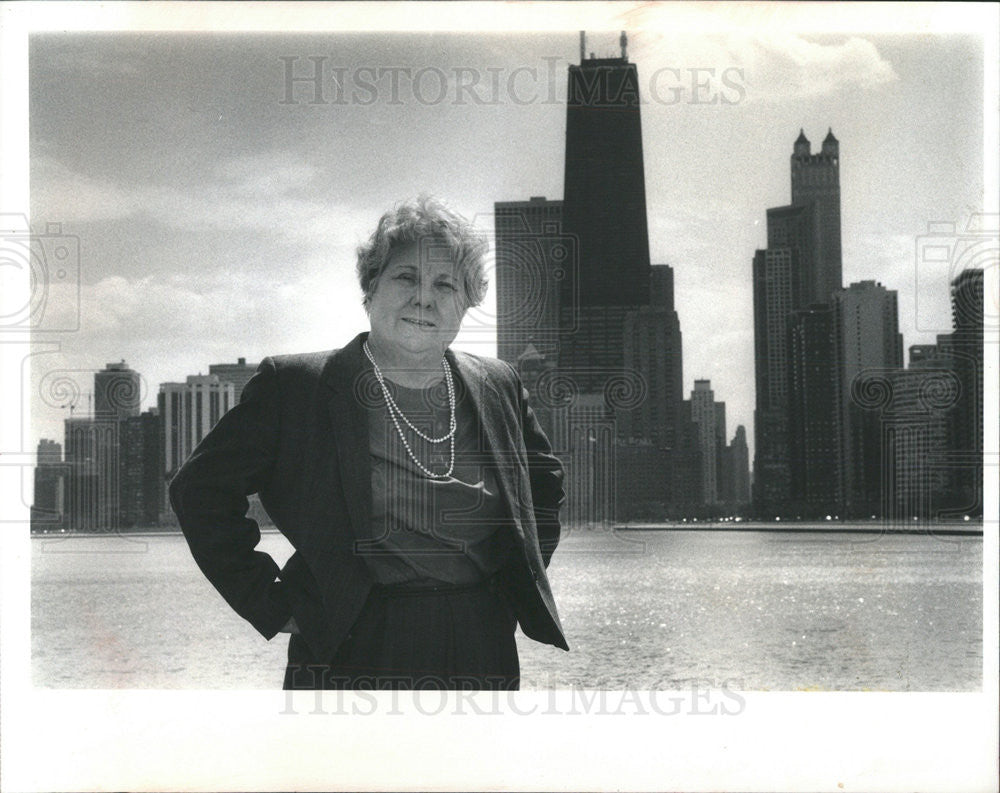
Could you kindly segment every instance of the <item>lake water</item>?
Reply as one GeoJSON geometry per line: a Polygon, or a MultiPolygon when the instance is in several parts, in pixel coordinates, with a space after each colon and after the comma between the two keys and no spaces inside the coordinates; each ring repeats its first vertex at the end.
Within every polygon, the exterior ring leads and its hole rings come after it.
{"type": "MultiPolygon", "coordinates": [[[[596,688],[677,689],[694,685],[751,690],[881,690],[904,691],[978,690],[982,683],[982,536],[890,535],[823,532],[706,531],[612,532],[577,530],[566,535],[550,566],[550,579],[571,648],[569,654],[518,636],[524,688],[596,688]]],[[[180,535],[32,538],[32,667],[35,686],[62,688],[154,688],[271,689],[281,687],[287,639],[280,635],[269,643],[234,613],[200,574],[180,535]]],[[[265,534],[260,547],[282,564],[292,550],[279,534],[265,534]]]]}

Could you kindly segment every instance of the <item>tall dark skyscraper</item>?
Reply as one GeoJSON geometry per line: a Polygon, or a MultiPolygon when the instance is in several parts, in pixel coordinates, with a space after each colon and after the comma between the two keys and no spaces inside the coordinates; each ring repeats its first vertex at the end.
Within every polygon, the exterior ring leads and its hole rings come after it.
{"type": "Polygon", "coordinates": [[[806,518],[815,518],[837,513],[842,497],[840,477],[840,429],[836,315],[833,305],[820,303],[792,313],[788,320],[789,397],[788,406],[791,485],[790,502],[796,514],[806,518]]]}
{"type": "Polygon", "coordinates": [[[563,231],[576,244],[576,260],[561,285],[561,308],[560,369],[571,374],[583,392],[599,392],[624,369],[624,330],[627,312],[650,303],[650,265],[646,208],[638,73],[635,65],[628,61],[623,33],[621,58],[584,58],[581,46],[581,64],[569,66],[563,220],[563,231]]]}
{"type": "Polygon", "coordinates": [[[621,58],[582,58],[580,64],[569,66],[568,85],[564,198],[564,231],[579,240],[579,269],[566,284],[574,286],[581,306],[631,306],[649,303],[649,257],[638,73],[635,65],[628,62],[623,32],[621,58]]]}
{"type": "Polygon", "coordinates": [[[820,153],[812,154],[810,144],[802,130],[794,145],[791,160],[791,206],[811,209],[815,225],[815,239],[809,263],[810,267],[805,274],[804,282],[809,288],[807,303],[827,302],[842,283],[841,229],[839,166],[839,143],[830,129],[823,142],[820,153]]]}
{"type": "Polygon", "coordinates": [[[791,156],[791,204],[767,210],[767,249],[756,251],[753,262],[756,403],[755,410],[756,447],[754,470],[754,502],[758,513],[765,517],[780,514],[789,506],[796,486],[792,476],[792,439],[789,417],[790,400],[795,399],[790,381],[789,320],[795,311],[829,303],[842,284],[839,167],[839,143],[830,130],[818,154],[812,154],[809,141],[801,130],[791,156]]]}
{"type": "Polygon", "coordinates": [[[651,268],[647,224],[638,70],[627,58],[625,34],[621,37],[621,57],[587,58],[581,34],[581,61],[569,67],[564,194],[562,202],[539,199],[495,203],[498,356],[517,367],[532,394],[540,419],[550,427],[554,447],[566,466],[571,499],[566,514],[568,522],[595,524],[645,514],[661,517],[681,500],[688,506],[698,488],[699,463],[692,425],[683,410],[680,326],[673,302],[673,269],[665,265],[651,268]]]}
{"type": "Polygon", "coordinates": [[[121,526],[127,528],[156,526],[158,522],[164,499],[165,480],[163,471],[162,438],[158,415],[155,410],[148,410],[140,415],[128,418],[121,429],[122,437],[120,484],[120,516],[121,526]]]}

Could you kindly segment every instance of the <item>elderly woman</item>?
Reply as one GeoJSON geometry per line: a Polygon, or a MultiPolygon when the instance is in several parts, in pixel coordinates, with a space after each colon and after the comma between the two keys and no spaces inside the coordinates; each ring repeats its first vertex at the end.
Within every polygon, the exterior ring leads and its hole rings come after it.
{"type": "Polygon", "coordinates": [[[236,406],[220,420],[171,482],[170,498],[196,562],[233,609],[269,640],[281,631],[290,633],[284,688],[420,688],[513,689],[519,686],[519,666],[514,634],[517,623],[530,638],[568,650],[545,571],[560,535],[558,512],[563,499],[562,469],[526,401],[527,394],[508,363],[449,350],[467,309],[481,302],[485,292],[484,244],[467,223],[434,200],[423,198],[383,215],[369,242],[359,248],[357,269],[371,328],[338,351],[265,358],[236,406]],[[256,548],[260,538],[257,524],[247,516],[248,496],[254,492],[295,551],[283,569],[256,548]]]}

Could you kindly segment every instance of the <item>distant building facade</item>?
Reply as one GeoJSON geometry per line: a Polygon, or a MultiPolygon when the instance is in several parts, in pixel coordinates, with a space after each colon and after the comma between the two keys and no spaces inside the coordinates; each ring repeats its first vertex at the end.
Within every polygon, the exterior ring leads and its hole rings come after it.
{"type": "Polygon", "coordinates": [[[123,359],[120,363],[108,363],[104,370],[98,371],[94,374],[94,401],[93,412],[96,419],[111,419],[120,420],[139,415],[141,400],[141,378],[138,372],[130,369],[123,359]]]}
{"type": "Polygon", "coordinates": [[[554,362],[558,354],[558,337],[560,317],[560,283],[577,264],[576,245],[562,233],[562,201],[551,201],[541,197],[533,197],[526,201],[500,202],[495,203],[495,279],[497,298],[497,355],[503,360],[513,363],[519,359],[529,345],[539,354],[554,362]]]}
{"type": "Polygon", "coordinates": [[[123,528],[149,527],[158,525],[164,500],[165,483],[164,479],[161,426],[157,410],[151,409],[137,416],[129,417],[122,426],[122,446],[120,456],[122,464],[120,475],[121,511],[120,523],[123,528]]]}
{"type": "Polygon", "coordinates": [[[209,365],[209,375],[216,375],[221,383],[232,383],[234,390],[234,398],[238,404],[244,387],[256,372],[259,364],[247,364],[245,357],[240,357],[235,364],[227,363],[213,364],[209,365]]]}
{"type": "Polygon", "coordinates": [[[67,476],[63,456],[62,445],[56,441],[42,438],[39,442],[36,452],[36,464],[33,476],[33,503],[30,511],[31,531],[53,531],[65,528],[65,512],[67,476]]]}
{"type": "Polygon", "coordinates": [[[837,328],[837,356],[840,366],[839,378],[840,426],[840,479],[842,491],[841,514],[847,517],[879,517],[885,512],[882,496],[883,486],[882,431],[877,415],[861,407],[865,396],[856,392],[866,373],[890,373],[903,367],[902,337],[899,332],[897,293],[874,281],[861,281],[834,293],[837,328]]]}
{"type": "Polygon", "coordinates": [[[690,394],[690,418],[697,428],[701,465],[701,501],[708,506],[717,505],[720,500],[718,474],[722,449],[725,445],[725,424],[724,403],[716,403],[709,379],[694,380],[694,388],[690,394]]]}
{"type": "Polygon", "coordinates": [[[748,446],[746,438],[746,431],[744,425],[738,425],[732,441],[723,450],[722,463],[720,471],[720,501],[727,507],[730,514],[742,514],[750,504],[751,496],[751,489],[748,446]]]}
{"type": "Polygon", "coordinates": [[[158,396],[158,412],[162,422],[162,447],[165,473],[168,481],[223,415],[236,404],[235,389],[233,382],[223,382],[217,374],[187,376],[185,383],[173,382],[161,384],[158,396]]]}
{"type": "Polygon", "coordinates": [[[788,396],[789,437],[791,471],[791,495],[788,504],[795,517],[820,518],[837,511],[842,498],[840,475],[840,428],[839,375],[836,350],[837,334],[835,310],[831,304],[816,304],[793,312],[788,319],[788,340],[789,379],[788,396]]]}

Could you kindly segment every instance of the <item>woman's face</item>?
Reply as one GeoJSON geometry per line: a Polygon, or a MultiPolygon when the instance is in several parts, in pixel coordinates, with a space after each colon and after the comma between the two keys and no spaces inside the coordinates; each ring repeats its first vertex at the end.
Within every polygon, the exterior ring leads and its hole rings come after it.
{"type": "Polygon", "coordinates": [[[434,255],[436,246],[421,245],[415,242],[396,249],[379,277],[369,304],[369,313],[373,342],[387,352],[422,363],[436,363],[456,336],[466,309],[464,291],[456,266],[449,258],[434,255]]]}

